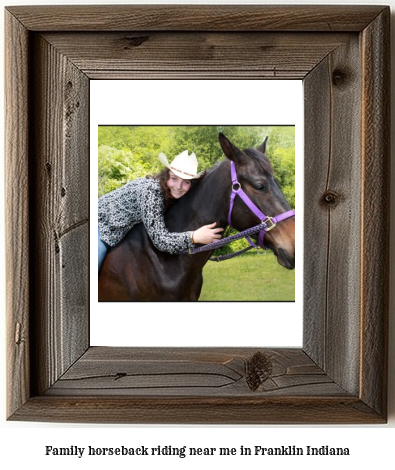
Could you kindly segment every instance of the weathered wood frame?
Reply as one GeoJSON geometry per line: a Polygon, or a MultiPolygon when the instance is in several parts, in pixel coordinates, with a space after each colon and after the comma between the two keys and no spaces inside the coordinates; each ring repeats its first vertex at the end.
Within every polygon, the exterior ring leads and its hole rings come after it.
{"type": "Polygon", "coordinates": [[[34,421],[157,423],[384,423],[387,417],[387,355],[389,215],[389,7],[372,6],[100,6],[12,7],[6,8],[6,167],[7,265],[7,419],[34,421]],[[114,78],[231,79],[304,79],[305,102],[305,187],[304,332],[303,349],[259,349],[248,348],[168,349],[89,347],[89,222],[89,80],[114,78]]]}

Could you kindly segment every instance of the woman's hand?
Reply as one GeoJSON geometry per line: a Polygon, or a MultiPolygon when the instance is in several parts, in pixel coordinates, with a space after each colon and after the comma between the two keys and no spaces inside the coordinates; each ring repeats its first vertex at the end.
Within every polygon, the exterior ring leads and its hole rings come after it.
{"type": "Polygon", "coordinates": [[[208,244],[217,240],[221,239],[221,233],[225,229],[221,228],[215,228],[216,222],[208,225],[203,226],[197,230],[193,232],[193,239],[194,243],[199,244],[208,244]]]}

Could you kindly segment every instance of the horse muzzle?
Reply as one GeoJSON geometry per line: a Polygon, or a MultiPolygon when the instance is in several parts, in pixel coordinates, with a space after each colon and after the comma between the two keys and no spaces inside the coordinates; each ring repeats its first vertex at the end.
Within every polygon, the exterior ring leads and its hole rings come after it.
{"type": "Polygon", "coordinates": [[[293,253],[292,255],[287,251],[281,248],[279,248],[277,254],[276,252],[277,259],[279,264],[287,269],[291,270],[295,268],[295,254],[293,253]]]}

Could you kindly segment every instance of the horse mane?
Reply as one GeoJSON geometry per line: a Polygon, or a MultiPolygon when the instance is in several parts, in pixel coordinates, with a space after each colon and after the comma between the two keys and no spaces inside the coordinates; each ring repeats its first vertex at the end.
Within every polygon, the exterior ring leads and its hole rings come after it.
{"type": "Polygon", "coordinates": [[[256,149],[250,148],[248,148],[243,151],[247,156],[251,158],[261,167],[264,172],[267,172],[271,174],[274,174],[274,170],[270,161],[266,154],[262,154],[261,152],[256,149]]]}

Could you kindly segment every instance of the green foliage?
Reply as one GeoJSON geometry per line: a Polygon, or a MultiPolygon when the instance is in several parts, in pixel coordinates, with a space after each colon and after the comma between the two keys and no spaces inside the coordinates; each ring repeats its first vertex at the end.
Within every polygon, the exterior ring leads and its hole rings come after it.
{"type": "MultiPolygon", "coordinates": [[[[199,162],[199,170],[208,169],[224,156],[218,140],[218,133],[222,132],[231,140],[237,143],[240,148],[255,147],[261,143],[265,135],[265,129],[272,129],[258,126],[147,126],[99,126],[99,137],[98,142],[99,148],[103,145],[119,151],[116,155],[122,159],[122,152],[129,155],[128,160],[132,154],[134,164],[144,166],[150,174],[158,172],[161,168],[158,158],[159,153],[163,151],[170,161],[178,154],[187,149],[196,154],[199,162]]],[[[99,161],[99,173],[101,170],[99,161]]],[[[123,174],[119,179],[123,179],[123,174]]],[[[111,161],[115,164],[115,160],[111,161]]]]}
{"type": "Polygon", "coordinates": [[[175,129],[173,140],[173,145],[170,150],[172,155],[176,155],[186,149],[195,153],[199,161],[200,168],[207,169],[213,166],[216,162],[224,157],[224,155],[219,143],[218,138],[219,132],[223,132],[232,142],[237,143],[237,146],[242,149],[249,147],[258,147],[263,140],[264,128],[257,126],[181,126],[175,129]]]}
{"type": "MultiPolygon", "coordinates": [[[[224,156],[218,141],[218,133],[222,132],[241,149],[252,147],[258,147],[263,141],[265,137],[269,135],[267,153],[273,164],[277,175],[282,184],[289,184],[286,180],[289,176],[293,177],[291,161],[294,156],[294,145],[295,135],[293,126],[153,126],[99,126],[99,132],[98,147],[105,146],[118,151],[107,157],[106,161],[99,161],[99,173],[102,163],[108,168],[103,174],[107,174],[109,164],[116,165],[116,158],[125,159],[131,164],[139,167],[138,172],[129,166],[130,170],[139,174],[141,166],[149,173],[154,173],[162,169],[157,157],[161,151],[165,153],[170,161],[178,154],[187,149],[197,155],[199,162],[199,170],[208,169],[224,156]],[[284,164],[290,166],[286,173],[280,166],[284,164]]],[[[124,180],[124,172],[117,177],[114,173],[114,179],[124,180]]]]}
{"type": "Polygon", "coordinates": [[[118,188],[123,185],[132,180],[141,177],[145,175],[149,169],[149,165],[135,158],[130,151],[119,150],[105,145],[100,145],[98,151],[99,173],[98,175],[99,197],[104,194],[118,188]]]}
{"type": "Polygon", "coordinates": [[[275,169],[275,176],[278,181],[284,195],[287,201],[292,208],[295,208],[295,147],[289,148],[277,147],[272,153],[270,157],[272,163],[275,169]]]}

